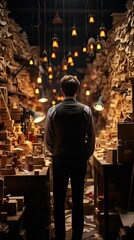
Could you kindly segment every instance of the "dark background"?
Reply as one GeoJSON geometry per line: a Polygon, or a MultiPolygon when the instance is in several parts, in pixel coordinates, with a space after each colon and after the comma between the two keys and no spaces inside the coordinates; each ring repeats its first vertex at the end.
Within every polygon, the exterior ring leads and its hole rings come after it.
{"type": "Polygon", "coordinates": [[[41,53],[45,47],[50,52],[51,40],[55,32],[59,40],[60,50],[63,51],[63,41],[65,44],[65,51],[68,52],[69,48],[76,46],[79,50],[85,42],[86,44],[89,37],[93,37],[96,39],[97,34],[97,30],[100,26],[102,21],[102,13],[103,15],[103,21],[106,28],[108,31],[112,26],[112,19],[111,14],[114,12],[126,12],[126,0],[64,0],[64,10],[63,7],[63,1],[61,0],[13,0],[7,0],[7,7],[10,11],[9,16],[15,20],[26,32],[29,39],[30,45],[41,45],[41,53]],[[58,24],[56,25],[52,23],[52,19],[54,18],[56,10],[58,10],[60,17],[65,20],[63,24],[58,24]],[[75,39],[71,37],[71,27],[73,26],[74,22],[78,33],[78,35],[75,39]],[[95,24],[88,24],[88,16],[91,11],[95,16],[95,24]],[[63,36],[63,32],[65,32],[65,37],[63,36]],[[62,29],[65,28],[65,30],[62,29]]]}

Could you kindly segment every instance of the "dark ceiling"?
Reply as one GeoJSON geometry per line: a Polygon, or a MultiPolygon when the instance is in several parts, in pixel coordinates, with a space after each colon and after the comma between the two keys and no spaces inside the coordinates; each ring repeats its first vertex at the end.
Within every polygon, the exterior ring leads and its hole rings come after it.
{"type": "Polygon", "coordinates": [[[70,48],[72,44],[75,44],[79,46],[86,42],[89,37],[93,37],[96,38],[97,32],[97,28],[99,28],[102,20],[102,5],[103,7],[103,20],[105,27],[109,30],[112,26],[112,20],[111,13],[116,12],[123,12],[126,10],[125,3],[126,5],[126,0],[79,0],[29,0],[25,1],[23,0],[15,1],[11,0],[7,0],[7,7],[11,12],[9,16],[13,18],[26,32],[28,36],[31,45],[36,45],[40,44],[42,51],[44,47],[49,47],[54,33],[56,33],[59,39],[60,46],[62,45],[63,39],[63,25],[65,26],[65,38],[66,52],[70,48]],[[64,24],[56,24],[52,24],[52,20],[55,15],[57,9],[62,20],[64,17],[64,24]],[[71,28],[74,22],[78,32],[78,36],[75,40],[75,43],[72,43],[71,34],[71,28]],[[96,22],[94,25],[90,26],[88,22],[88,15],[91,11],[95,16],[96,22]],[[64,9],[63,6],[63,1],[64,3],[64,9]]]}
{"type": "MultiPolygon", "coordinates": [[[[65,52],[66,56],[70,48],[77,48],[79,52],[82,48],[83,44],[87,44],[87,42],[90,37],[97,38],[97,31],[101,24],[103,14],[103,21],[106,28],[108,31],[112,26],[112,19],[111,14],[114,12],[126,12],[126,0],[62,0],[29,0],[25,1],[23,0],[15,1],[11,0],[7,0],[7,8],[10,12],[9,16],[15,20],[21,27],[27,33],[30,45],[39,45],[41,49],[40,53],[42,54],[45,48],[50,57],[51,51],[52,38],[56,32],[56,34],[59,39],[59,63],[62,59],[65,52]],[[63,21],[63,24],[53,24],[52,21],[57,10],[63,21]],[[89,24],[88,19],[89,13],[95,14],[95,24],[89,24]],[[74,23],[76,27],[78,35],[77,37],[71,37],[71,29],[74,23]]],[[[77,67],[82,67],[85,63],[85,59],[79,57],[76,63],[77,67]]]]}

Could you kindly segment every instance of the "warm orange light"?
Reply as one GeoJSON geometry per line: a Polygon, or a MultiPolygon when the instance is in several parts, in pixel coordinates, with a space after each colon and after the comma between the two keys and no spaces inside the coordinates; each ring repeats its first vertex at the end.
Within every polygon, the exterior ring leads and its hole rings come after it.
{"type": "Polygon", "coordinates": [[[52,66],[50,64],[48,67],[48,73],[51,73],[52,71],[52,66]]]}
{"type": "Polygon", "coordinates": [[[52,92],[55,93],[56,93],[56,89],[52,89],[52,92]]]}
{"type": "Polygon", "coordinates": [[[92,43],[89,44],[89,49],[92,50],[94,49],[94,44],[92,43]]]}
{"type": "Polygon", "coordinates": [[[102,25],[104,24],[102,24],[99,30],[101,32],[99,34],[100,38],[105,38],[106,36],[106,28],[102,25]]]}
{"type": "Polygon", "coordinates": [[[72,56],[69,56],[68,58],[68,62],[69,64],[73,63],[73,59],[72,56]]]}
{"type": "Polygon", "coordinates": [[[73,53],[74,57],[78,57],[79,53],[78,55],[78,51],[76,51],[73,53]]]}
{"type": "Polygon", "coordinates": [[[56,101],[52,101],[52,105],[55,105],[56,103],[56,101]]]}
{"type": "Polygon", "coordinates": [[[58,38],[55,36],[52,38],[52,47],[55,48],[59,48],[58,38]]]}
{"type": "Polygon", "coordinates": [[[73,27],[72,28],[71,36],[77,36],[77,32],[75,26],[73,27]]]}
{"type": "Polygon", "coordinates": [[[82,51],[82,52],[86,52],[87,50],[87,49],[84,45],[82,51]]]}
{"type": "Polygon", "coordinates": [[[101,49],[101,44],[98,42],[96,46],[96,49],[99,50],[101,49]]]}
{"type": "Polygon", "coordinates": [[[61,97],[59,96],[57,96],[57,100],[60,101],[61,99],[61,97]]]}
{"type": "Polygon", "coordinates": [[[34,63],[33,59],[30,59],[29,61],[29,65],[33,65],[34,63]]]}
{"type": "Polygon", "coordinates": [[[50,73],[48,77],[50,79],[54,78],[52,77],[54,76],[50,73]]]}
{"type": "Polygon", "coordinates": [[[54,48],[58,48],[59,46],[58,42],[55,40],[54,39],[52,46],[54,48]]]}
{"type": "Polygon", "coordinates": [[[39,88],[35,88],[35,94],[39,94],[39,88]]]}
{"type": "Polygon", "coordinates": [[[70,66],[74,66],[74,62],[72,62],[71,61],[70,66]]]}
{"type": "Polygon", "coordinates": [[[61,95],[60,100],[63,101],[64,99],[63,95],[62,97],[61,95]]]}
{"type": "Polygon", "coordinates": [[[42,84],[42,77],[39,76],[37,79],[37,83],[40,84],[42,84]]]}
{"type": "Polygon", "coordinates": [[[62,70],[65,71],[68,69],[66,57],[64,55],[62,62],[61,61],[62,70]]]}
{"type": "Polygon", "coordinates": [[[52,59],[56,59],[56,53],[54,52],[52,52],[51,57],[52,59]]]}
{"type": "Polygon", "coordinates": [[[87,83],[84,83],[83,86],[85,89],[87,87],[87,83]]]}
{"type": "Polygon", "coordinates": [[[86,96],[90,96],[90,90],[86,90],[86,96]]]}
{"type": "Polygon", "coordinates": [[[46,55],[43,59],[43,62],[48,62],[48,59],[46,55]]]}
{"type": "Polygon", "coordinates": [[[93,15],[89,15],[89,23],[94,23],[95,22],[94,17],[93,15]]]}
{"type": "Polygon", "coordinates": [[[62,66],[62,70],[65,71],[67,71],[68,67],[66,63],[65,62],[62,66]]]}

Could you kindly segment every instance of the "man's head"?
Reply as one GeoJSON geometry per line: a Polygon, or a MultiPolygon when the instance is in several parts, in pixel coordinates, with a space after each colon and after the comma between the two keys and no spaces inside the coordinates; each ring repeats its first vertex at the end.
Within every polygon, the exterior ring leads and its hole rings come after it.
{"type": "Polygon", "coordinates": [[[75,77],[71,75],[65,75],[60,81],[60,85],[61,89],[66,97],[69,96],[71,96],[72,97],[76,95],[77,96],[79,90],[80,84],[79,80],[75,77]]]}

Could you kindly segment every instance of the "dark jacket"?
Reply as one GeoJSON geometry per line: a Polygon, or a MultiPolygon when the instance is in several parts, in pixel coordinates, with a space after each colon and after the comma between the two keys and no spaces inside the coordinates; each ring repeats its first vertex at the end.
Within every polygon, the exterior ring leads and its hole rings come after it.
{"type": "Polygon", "coordinates": [[[74,99],[72,98],[67,98],[62,102],[60,103],[55,106],[51,107],[48,111],[46,119],[45,132],[45,143],[48,150],[54,155],[76,155],[83,156],[88,159],[93,153],[95,145],[95,136],[93,119],[92,115],[91,110],[88,106],[85,105],[80,103],[74,99]]]}

